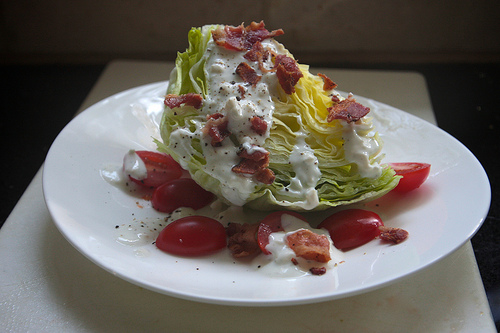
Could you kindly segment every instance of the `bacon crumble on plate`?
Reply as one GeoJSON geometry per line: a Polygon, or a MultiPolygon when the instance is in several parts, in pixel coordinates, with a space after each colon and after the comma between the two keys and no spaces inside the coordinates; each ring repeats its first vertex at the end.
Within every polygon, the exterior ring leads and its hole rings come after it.
{"type": "Polygon", "coordinates": [[[310,270],[310,272],[314,275],[323,275],[325,274],[327,270],[326,271],[326,267],[312,267],[310,270]]]}
{"type": "Polygon", "coordinates": [[[319,235],[307,229],[302,229],[288,235],[287,238],[287,245],[293,250],[297,256],[305,259],[323,263],[325,263],[331,260],[330,251],[329,253],[330,244],[326,235],[319,235]]]}
{"type": "Polygon", "coordinates": [[[229,223],[226,229],[226,233],[228,237],[228,248],[233,256],[233,257],[237,258],[241,258],[250,256],[255,255],[261,252],[260,248],[256,239],[256,235],[259,224],[253,224],[247,223],[243,224],[235,223],[229,223]]]}
{"type": "Polygon", "coordinates": [[[407,239],[409,235],[409,234],[406,230],[399,228],[395,228],[391,227],[381,226],[379,229],[381,233],[380,233],[379,237],[381,240],[395,244],[397,244],[407,239]]]}

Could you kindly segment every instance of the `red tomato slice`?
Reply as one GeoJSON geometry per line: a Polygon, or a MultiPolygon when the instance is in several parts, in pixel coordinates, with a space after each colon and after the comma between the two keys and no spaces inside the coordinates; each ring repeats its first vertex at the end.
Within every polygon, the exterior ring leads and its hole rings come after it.
{"type": "Polygon", "coordinates": [[[160,233],[156,241],[156,246],[161,250],[171,254],[182,256],[199,256],[208,255],[219,251],[226,247],[227,242],[225,229],[221,223],[216,220],[202,216],[188,216],[179,219],[167,225],[160,233]]]}
{"type": "Polygon", "coordinates": [[[259,227],[257,233],[257,237],[258,243],[260,248],[264,254],[270,254],[266,247],[269,243],[269,235],[274,232],[283,231],[281,220],[282,215],[286,214],[291,215],[300,219],[307,223],[307,220],[303,216],[298,213],[290,211],[277,211],[268,215],[260,222],[259,227]]]}
{"type": "Polygon", "coordinates": [[[343,250],[354,248],[362,245],[372,240],[380,234],[379,227],[384,225],[378,214],[370,211],[359,209],[348,209],[333,214],[321,222],[318,227],[326,229],[329,233],[333,243],[336,248],[343,250]]]}
{"type": "Polygon", "coordinates": [[[191,178],[181,178],[172,180],[156,188],[153,193],[151,200],[153,208],[161,212],[171,213],[178,208],[183,207],[189,207],[197,210],[209,204],[214,198],[214,194],[205,190],[200,186],[191,178]]]}
{"type": "Polygon", "coordinates": [[[139,180],[134,178],[129,175],[129,178],[135,183],[146,186],[146,187],[155,188],[171,180],[180,178],[182,175],[182,167],[169,155],[157,152],[149,151],[134,151],[141,158],[145,165],[147,170],[147,178],[139,180]]]}
{"type": "Polygon", "coordinates": [[[430,164],[424,163],[410,162],[405,163],[388,163],[391,167],[396,173],[398,175],[402,176],[399,183],[394,190],[400,192],[407,192],[415,189],[421,186],[425,181],[427,179],[430,172],[430,164]]]}

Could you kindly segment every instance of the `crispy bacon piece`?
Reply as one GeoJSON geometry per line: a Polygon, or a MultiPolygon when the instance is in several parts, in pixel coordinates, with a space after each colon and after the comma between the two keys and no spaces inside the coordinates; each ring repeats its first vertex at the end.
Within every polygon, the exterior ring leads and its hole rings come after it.
{"type": "Polygon", "coordinates": [[[256,180],[265,184],[272,184],[274,181],[276,177],[274,173],[271,169],[267,168],[262,168],[264,169],[260,169],[256,172],[255,177],[256,180]]]}
{"type": "Polygon", "coordinates": [[[337,84],[335,83],[328,77],[324,74],[320,73],[316,74],[321,77],[323,80],[324,81],[323,90],[328,91],[336,88],[337,86],[337,84]]]}
{"type": "Polygon", "coordinates": [[[256,235],[259,225],[258,223],[254,224],[244,223],[246,224],[233,223],[229,223],[226,229],[226,233],[228,237],[228,249],[232,252],[233,257],[238,258],[246,257],[254,255],[260,253],[261,251],[257,241],[256,235]]]}
{"type": "Polygon", "coordinates": [[[275,64],[276,72],[280,85],[287,94],[291,94],[295,92],[295,86],[299,80],[303,75],[294,59],[285,55],[277,55],[275,60],[275,64]]]}
{"type": "Polygon", "coordinates": [[[256,149],[251,153],[249,153],[246,149],[242,149],[236,154],[240,157],[246,159],[250,159],[256,161],[264,161],[262,162],[266,164],[263,166],[268,166],[269,160],[269,152],[268,152],[264,150],[256,149]]]}
{"type": "Polygon", "coordinates": [[[310,270],[310,272],[314,275],[324,275],[326,272],[326,268],[324,267],[312,267],[310,270]]]}
{"type": "Polygon", "coordinates": [[[219,28],[212,31],[212,35],[214,40],[217,45],[222,46],[228,49],[240,51],[246,50],[250,50],[255,43],[270,38],[284,34],[282,29],[275,30],[270,32],[266,29],[263,20],[259,23],[253,22],[248,26],[244,27],[243,23],[236,27],[227,25],[223,28],[219,28]]]}
{"type": "Polygon", "coordinates": [[[261,80],[261,76],[257,74],[257,73],[248,63],[242,62],[237,66],[236,70],[236,74],[237,74],[242,78],[244,82],[250,83],[253,87],[254,86],[261,80]]]}
{"type": "Polygon", "coordinates": [[[239,99],[240,97],[240,100],[245,98],[245,89],[242,85],[238,85],[238,90],[240,94],[239,99]]]}
{"type": "Polygon", "coordinates": [[[267,184],[271,184],[274,182],[275,178],[274,172],[268,168],[269,162],[269,152],[264,152],[260,150],[256,150],[250,154],[247,150],[243,149],[238,152],[238,156],[242,158],[240,162],[237,165],[233,166],[232,171],[236,173],[255,175],[255,179],[260,182],[267,184]]]}
{"type": "Polygon", "coordinates": [[[286,240],[288,245],[295,253],[299,257],[309,260],[325,263],[331,260],[329,249],[330,244],[327,237],[324,235],[319,235],[307,229],[302,229],[287,236],[286,240]]]}
{"type": "Polygon", "coordinates": [[[251,120],[251,129],[256,133],[260,135],[262,135],[266,133],[267,129],[267,124],[262,118],[258,116],[254,116],[251,120]]]}
{"type": "Polygon", "coordinates": [[[354,122],[360,119],[369,113],[370,109],[356,102],[354,98],[350,94],[349,97],[338,103],[328,108],[329,116],[328,114],[327,121],[330,122],[336,119],[340,119],[344,120],[348,122],[354,122]]]}
{"type": "Polygon", "coordinates": [[[409,234],[406,230],[399,228],[395,228],[383,226],[380,226],[379,229],[381,232],[379,236],[380,239],[384,241],[389,242],[396,244],[397,244],[405,240],[409,235],[409,234]]]}
{"type": "Polygon", "coordinates": [[[211,137],[211,145],[215,147],[220,146],[222,141],[231,134],[227,128],[228,122],[227,118],[223,115],[219,113],[215,113],[207,116],[207,122],[203,129],[203,133],[211,137]]]}
{"type": "Polygon", "coordinates": [[[256,161],[248,159],[242,159],[237,165],[233,166],[231,170],[236,173],[253,175],[258,170],[263,167],[262,166],[262,165],[256,161]]]}
{"type": "Polygon", "coordinates": [[[260,41],[255,43],[252,47],[244,56],[244,58],[250,61],[261,62],[266,58],[269,56],[269,50],[263,47],[262,43],[260,41]]]}
{"type": "Polygon", "coordinates": [[[250,159],[246,158],[243,158],[237,165],[233,166],[232,171],[236,173],[248,174],[252,175],[256,173],[260,170],[266,168],[269,163],[269,159],[267,156],[266,158],[259,160],[250,159]]]}
{"type": "Polygon", "coordinates": [[[169,94],[165,96],[164,104],[171,109],[178,107],[179,107],[183,104],[192,106],[197,109],[201,108],[203,100],[202,96],[200,94],[192,93],[188,93],[181,95],[169,94]]]}
{"type": "Polygon", "coordinates": [[[252,47],[244,56],[244,58],[250,61],[258,62],[259,69],[264,73],[266,73],[274,70],[276,69],[268,69],[264,67],[264,61],[268,58],[270,54],[274,54],[274,52],[272,52],[268,49],[263,47],[262,43],[258,42],[256,42],[252,47]]]}

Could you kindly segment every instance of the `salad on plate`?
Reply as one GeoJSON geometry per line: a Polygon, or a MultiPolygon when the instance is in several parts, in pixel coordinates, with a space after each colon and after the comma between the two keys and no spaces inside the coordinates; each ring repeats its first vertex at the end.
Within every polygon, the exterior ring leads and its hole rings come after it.
{"type": "Polygon", "coordinates": [[[384,226],[382,219],[374,212],[347,206],[352,204],[376,199],[392,191],[406,192],[418,188],[428,177],[430,165],[423,163],[383,163],[383,143],[370,118],[370,109],[358,103],[352,94],[343,96],[335,90],[337,86],[332,79],[323,74],[312,75],[307,65],[299,64],[288,50],[275,39],[284,33],[281,29],[268,31],[263,22],[253,22],[247,26],[209,25],[191,29],[188,36],[189,46],[185,52],[178,54],[175,68],[171,74],[164,101],[165,107],[160,125],[161,140],[156,140],[158,152],[130,150],[124,157],[123,172],[136,185],[150,191],[151,204],[156,210],[169,214],[166,227],[160,232],[155,242],[159,249],[173,255],[184,256],[209,255],[228,248],[234,258],[251,258],[266,265],[292,266],[306,274],[321,275],[342,261],[342,252],[362,245],[376,238],[393,243],[404,241],[409,235],[405,230],[384,226]],[[250,222],[236,214],[224,223],[204,212],[222,207],[239,212],[241,207],[265,213],[263,218],[250,222]],[[320,224],[312,226],[303,213],[333,210],[320,224]]]}

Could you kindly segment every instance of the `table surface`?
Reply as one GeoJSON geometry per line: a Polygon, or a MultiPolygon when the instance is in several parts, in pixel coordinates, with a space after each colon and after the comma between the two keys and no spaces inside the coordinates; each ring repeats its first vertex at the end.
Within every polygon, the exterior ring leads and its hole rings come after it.
{"type": "MultiPolygon", "coordinates": [[[[254,330],[254,321],[266,321],[267,328],[279,331],[304,331],[310,323],[315,323],[314,330],[325,331],[329,330],[398,331],[410,327],[417,331],[496,331],[488,300],[494,315],[498,315],[498,245],[496,241],[498,235],[498,161],[491,157],[491,152],[500,151],[496,137],[500,123],[494,101],[476,86],[465,88],[455,81],[457,71],[450,68],[424,67],[425,76],[413,70],[375,70],[341,69],[329,70],[342,89],[392,105],[437,124],[467,145],[483,164],[492,184],[492,205],[483,227],[473,239],[457,251],[431,267],[389,287],[346,299],[303,306],[267,308],[247,308],[210,305],[178,299],[154,293],[120,280],[91,263],[67,243],[54,226],[43,202],[40,170],[34,176],[29,172],[41,164],[25,166],[25,155],[33,146],[34,161],[41,161],[54,137],[75,113],[114,93],[142,84],[165,80],[171,68],[171,63],[116,61],[105,66],[36,67],[18,66],[4,68],[8,78],[7,107],[16,112],[17,118],[6,127],[2,121],[2,132],[15,139],[26,129],[30,130],[28,137],[21,138],[11,151],[15,161],[21,161],[19,171],[29,174],[3,180],[7,195],[4,202],[13,203],[3,207],[9,217],[0,231],[0,310],[0,328],[21,331],[40,328],[48,330],[107,331],[171,328],[182,331],[218,331],[233,328],[236,320],[241,321],[238,331],[254,330]],[[26,188],[20,180],[32,181],[13,210],[18,197],[9,194],[26,188]],[[428,88],[430,82],[435,83],[438,76],[449,87],[428,88]],[[435,97],[436,91],[453,96],[463,96],[463,100],[435,97]],[[42,152],[42,159],[36,160],[36,154],[42,152]],[[463,93],[457,94],[455,88],[462,89],[463,93]],[[194,312],[198,320],[190,320],[194,312]],[[32,95],[40,99],[32,102],[32,95]]],[[[491,89],[499,86],[491,74],[498,74],[498,67],[479,66],[463,71],[491,89]]]]}

